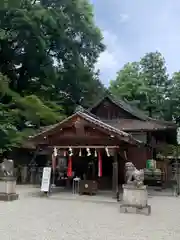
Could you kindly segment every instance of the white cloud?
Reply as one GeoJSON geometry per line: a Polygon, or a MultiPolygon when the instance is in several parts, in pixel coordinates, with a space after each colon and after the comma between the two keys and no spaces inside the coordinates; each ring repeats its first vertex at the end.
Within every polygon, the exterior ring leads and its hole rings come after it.
{"type": "Polygon", "coordinates": [[[104,50],[103,54],[102,52],[98,60],[96,67],[98,69],[104,70],[109,69],[113,69],[117,68],[118,64],[118,63],[114,55],[106,50],[105,52],[104,50]]]}
{"type": "Polygon", "coordinates": [[[119,15],[121,16],[120,17],[119,21],[120,23],[124,23],[128,21],[129,21],[129,15],[124,13],[123,13],[119,15]]]}
{"type": "Polygon", "coordinates": [[[104,85],[108,87],[109,83],[110,80],[115,78],[116,73],[118,68],[118,63],[113,53],[111,53],[107,51],[104,51],[100,56],[98,62],[95,68],[100,70],[100,78],[104,85]]]}
{"type": "Polygon", "coordinates": [[[124,51],[119,44],[118,37],[112,32],[105,30],[104,32],[103,30],[104,42],[107,48],[100,56],[97,63],[96,68],[96,69],[100,69],[100,77],[103,82],[107,87],[109,83],[109,80],[113,79],[116,77],[116,73],[127,59],[128,54],[124,52],[124,51]]]}

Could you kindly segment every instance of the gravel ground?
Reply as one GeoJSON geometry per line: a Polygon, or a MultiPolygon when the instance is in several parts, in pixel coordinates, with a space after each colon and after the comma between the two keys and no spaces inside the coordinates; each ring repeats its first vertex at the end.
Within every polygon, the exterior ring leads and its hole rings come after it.
{"type": "MultiPolygon", "coordinates": [[[[160,196],[150,197],[149,202],[152,208],[152,212],[151,216],[138,215],[134,214],[123,214],[119,212],[119,203],[107,202],[98,202],[84,201],[79,199],[72,199],[66,200],[57,197],[43,198],[27,195],[28,191],[32,191],[30,188],[18,187],[18,191],[20,194],[20,199],[13,202],[0,202],[0,215],[1,219],[0,224],[0,240],[78,240],[148,240],[180,240],[180,213],[179,209],[180,203],[180,198],[160,196]]],[[[32,190],[37,192],[37,189],[32,190]]]]}

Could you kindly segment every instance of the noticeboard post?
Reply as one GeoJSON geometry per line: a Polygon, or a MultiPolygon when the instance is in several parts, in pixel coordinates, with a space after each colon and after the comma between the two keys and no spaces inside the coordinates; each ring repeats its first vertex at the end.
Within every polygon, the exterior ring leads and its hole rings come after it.
{"type": "Polygon", "coordinates": [[[49,193],[50,187],[51,172],[51,167],[44,167],[43,169],[43,173],[41,185],[41,191],[47,193],[49,193]]]}

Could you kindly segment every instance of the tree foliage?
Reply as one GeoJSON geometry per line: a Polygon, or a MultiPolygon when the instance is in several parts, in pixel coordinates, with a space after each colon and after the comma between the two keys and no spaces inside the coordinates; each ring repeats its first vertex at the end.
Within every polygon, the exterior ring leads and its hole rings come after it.
{"type": "Polygon", "coordinates": [[[111,93],[121,98],[126,99],[130,101],[136,101],[138,107],[147,112],[148,115],[152,117],[164,118],[168,116],[166,107],[169,105],[169,96],[168,98],[170,87],[170,83],[167,72],[165,64],[165,60],[159,52],[154,52],[146,54],[143,58],[141,58],[139,62],[126,64],[118,73],[116,79],[110,82],[110,89],[111,93]]]}
{"type": "Polygon", "coordinates": [[[147,106],[150,116],[161,117],[163,118],[164,116],[163,110],[164,106],[164,100],[166,96],[166,93],[167,87],[169,83],[166,66],[165,65],[165,60],[162,55],[158,52],[153,52],[155,53],[149,53],[144,56],[140,61],[141,70],[142,74],[141,73],[142,83],[143,81],[148,90],[146,94],[147,98],[147,106]]]}
{"type": "Polygon", "coordinates": [[[165,118],[168,120],[174,120],[178,123],[180,123],[180,72],[175,72],[172,76],[169,81],[169,83],[166,94],[165,104],[165,118]]]}
{"type": "MultiPolygon", "coordinates": [[[[58,1],[54,0],[48,1],[28,1],[22,0],[19,8],[5,8],[0,10],[0,19],[1,23],[0,36],[0,43],[1,49],[0,70],[3,74],[7,75],[10,80],[10,87],[21,94],[34,93],[39,96],[49,98],[49,95],[56,99],[59,93],[66,92],[76,102],[83,97],[84,92],[81,85],[88,84],[92,79],[94,75],[94,65],[100,52],[105,48],[101,42],[102,38],[100,31],[95,25],[93,21],[93,15],[92,8],[86,0],[70,1],[58,1]],[[56,88],[56,93],[53,92],[56,88]]],[[[99,87],[100,83],[95,79],[93,79],[99,87]]]]}
{"type": "Polygon", "coordinates": [[[0,95],[1,102],[0,109],[0,134],[3,136],[0,145],[0,149],[6,149],[20,143],[23,138],[43,126],[55,123],[64,117],[64,114],[73,112],[75,105],[80,104],[89,105],[105,90],[99,79],[94,69],[94,66],[100,53],[104,50],[101,33],[94,23],[92,6],[85,0],[68,0],[64,1],[50,0],[33,1],[29,0],[6,0],[1,1],[0,12],[0,95]]]}
{"type": "Polygon", "coordinates": [[[36,130],[42,126],[45,126],[49,124],[52,124],[62,119],[64,115],[63,114],[62,107],[55,105],[51,102],[51,108],[47,105],[35,95],[27,95],[23,97],[16,92],[12,91],[9,87],[7,78],[0,74],[1,101],[4,102],[0,104],[0,132],[1,138],[0,145],[0,149],[7,149],[11,146],[15,146],[21,143],[23,139],[31,134],[33,134],[36,130]]]}

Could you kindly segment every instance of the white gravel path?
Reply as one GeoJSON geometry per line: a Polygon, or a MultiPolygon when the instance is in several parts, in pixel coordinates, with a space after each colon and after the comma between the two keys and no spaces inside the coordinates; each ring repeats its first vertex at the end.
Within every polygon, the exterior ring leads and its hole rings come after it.
{"type": "Polygon", "coordinates": [[[147,216],[131,214],[123,214],[119,212],[119,204],[115,203],[99,203],[77,200],[65,200],[57,197],[53,198],[43,198],[27,196],[27,191],[23,187],[19,188],[20,196],[19,200],[12,202],[0,202],[0,240],[85,240],[156,240],[180,240],[180,198],[170,197],[153,197],[148,200],[152,207],[152,212],[151,216],[147,216]]]}

